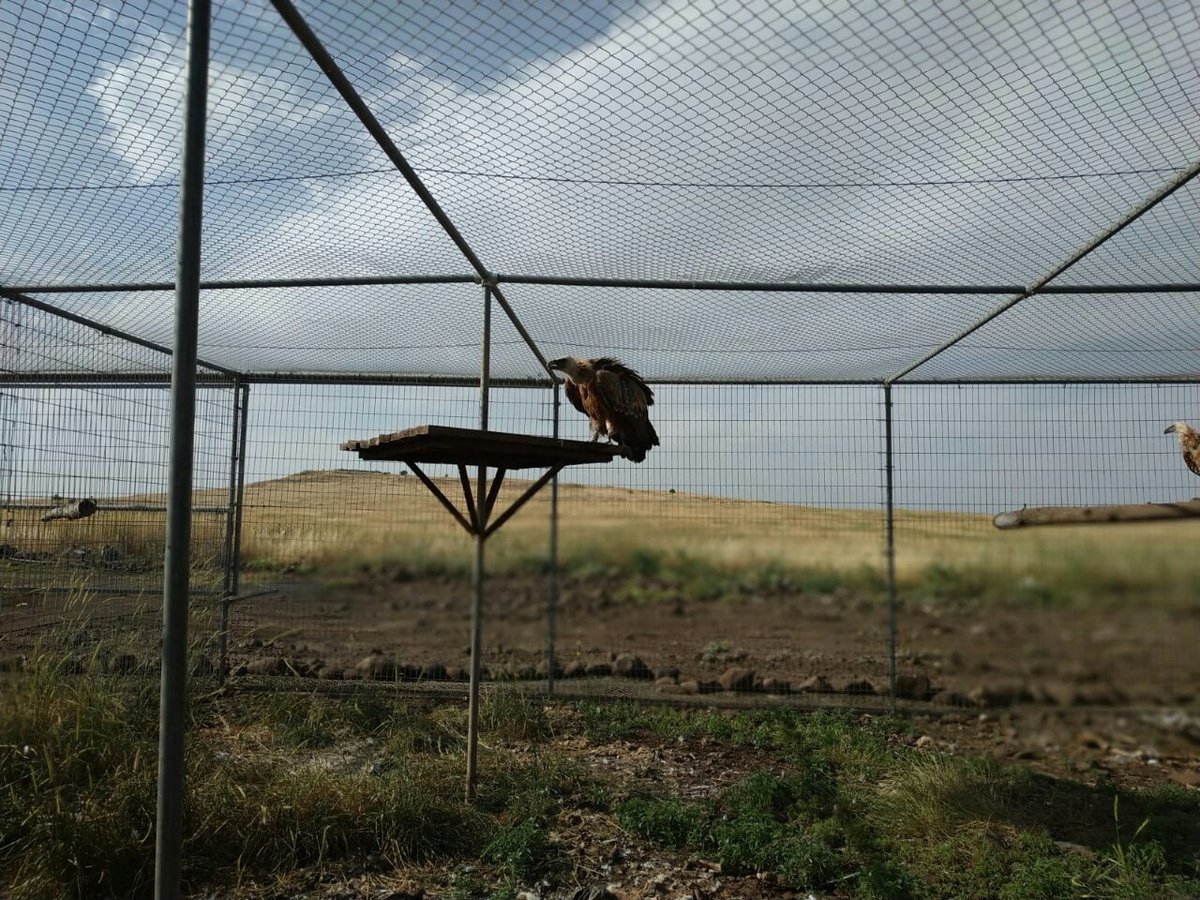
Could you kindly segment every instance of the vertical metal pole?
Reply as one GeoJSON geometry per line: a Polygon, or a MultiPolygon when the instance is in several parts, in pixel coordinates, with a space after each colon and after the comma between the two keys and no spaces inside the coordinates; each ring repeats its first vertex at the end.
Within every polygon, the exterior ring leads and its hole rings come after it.
{"type": "MultiPolygon", "coordinates": [[[[551,481],[550,513],[549,567],[548,576],[547,643],[547,698],[553,698],[555,677],[555,642],[556,638],[558,547],[558,478],[557,473],[551,481]]],[[[553,437],[557,439],[560,435],[560,409],[561,387],[559,380],[553,379],[553,437]]]]}
{"type": "MultiPolygon", "coordinates": [[[[478,466],[476,504],[479,513],[477,530],[475,534],[475,549],[472,579],[471,649],[468,715],[467,774],[465,791],[467,803],[473,801],[476,791],[479,696],[483,583],[484,573],[487,514],[485,499],[487,491],[487,468],[478,466]]],[[[492,283],[485,280],[482,339],[479,410],[480,430],[488,430],[492,283]]]]}
{"type": "Polygon", "coordinates": [[[235,518],[232,575],[230,593],[232,597],[236,597],[240,590],[240,563],[241,541],[243,522],[245,476],[248,447],[247,439],[250,391],[250,383],[243,383],[241,388],[242,394],[241,410],[242,409],[239,445],[239,461],[237,479],[237,489],[235,505],[236,513],[235,518]]]}
{"type": "Polygon", "coordinates": [[[226,510],[225,536],[223,550],[224,577],[220,601],[218,631],[218,676],[220,685],[225,683],[228,654],[228,628],[230,600],[232,592],[234,562],[233,558],[239,458],[239,440],[241,432],[241,381],[234,381],[232,394],[233,406],[231,444],[226,510]]]}
{"type": "Polygon", "coordinates": [[[888,689],[889,709],[894,713],[896,709],[896,595],[894,527],[894,469],[892,383],[883,383],[885,415],[885,487],[886,505],[885,522],[886,540],[887,640],[888,689]]]}
{"type": "Polygon", "coordinates": [[[172,360],[172,387],[165,560],[156,835],[155,900],[174,900],[180,896],[183,819],[188,607],[197,342],[210,18],[210,0],[188,0],[186,83],[178,231],[174,346],[172,360]]]}

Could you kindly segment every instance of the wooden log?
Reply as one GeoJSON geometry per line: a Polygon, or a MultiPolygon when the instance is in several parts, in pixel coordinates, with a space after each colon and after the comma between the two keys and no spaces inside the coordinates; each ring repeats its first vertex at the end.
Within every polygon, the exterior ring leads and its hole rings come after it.
{"type": "Polygon", "coordinates": [[[89,498],[83,498],[52,508],[41,516],[42,522],[60,519],[76,520],[92,516],[97,510],[97,506],[94,500],[89,498]]]}
{"type": "Polygon", "coordinates": [[[1043,525],[1086,524],[1099,524],[1187,519],[1200,517],[1200,499],[1170,503],[1153,503],[1068,507],[1038,507],[998,513],[993,520],[996,529],[1006,529],[1043,525]]]}

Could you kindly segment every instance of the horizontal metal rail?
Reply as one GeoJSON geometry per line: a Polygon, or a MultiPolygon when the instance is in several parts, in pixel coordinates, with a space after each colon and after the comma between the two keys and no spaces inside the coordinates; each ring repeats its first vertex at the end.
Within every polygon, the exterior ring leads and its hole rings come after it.
{"type": "MultiPolygon", "coordinates": [[[[673,279],[602,278],[513,274],[492,274],[497,284],[666,290],[838,294],[1010,295],[1024,292],[1025,285],[1008,284],[851,283],[829,282],[733,281],[673,279]]],[[[201,290],[218,290],[479,283],[483,279],[477,274],[435,275],[327,277],[201,281],[201,290]]],[[[1148,294],[1200,292],[1200,282],[1166,282],[1156,283],[1046,285],[1037,293],[1090,295],[1101,294],[1148,294]]],[[[173,282],[86,283],[73,285],[18,285],[5,289],[25,294],[115,293],[173,291],[173,282]]]]}

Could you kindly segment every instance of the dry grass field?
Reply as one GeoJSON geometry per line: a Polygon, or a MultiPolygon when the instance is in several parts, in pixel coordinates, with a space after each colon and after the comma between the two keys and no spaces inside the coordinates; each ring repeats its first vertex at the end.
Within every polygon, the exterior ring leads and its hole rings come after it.
{"type": "MultiPolygon", "coordinates": [[[[413,477],[346,470],[309,472],[246,486],[242,594],[230,609],[230,688],[196,694],[192,731],[188,881],[197,897],[419,898],[612,897],[1084,897],[1194,897],[1200,775],[1200,616],[1195,523],[995,531],[989,517],[901,510],[896,519],[897,671],[928,689],[900,703],[905,721],[878,716],[887,674],[884,520],[881,511],[808,508],[660,492],[562,485],[556,647],[558,662],[590,674],[557,682],[560,697],[634,698],[638,703],[530,703],[499,684],[485,690],[483,799],[471,809],[457,800],[464,743],[460,675],[467,662],[470,539],[413,477]],[[758,690],[687,696],[686,683],[717,684],[732,668],[752,672],[758,690]],[[391,659],[402,692],[364,684],[365,660],[391,659]],[[635,655],[656,678],[625,679],[612,672],[619,654],[635,655]],[[423,682],[445,680],[438,703],[423,682]],[[830,692],[802,689],[822,678],[830,692]]],[[[0,677],[7,713],[0,717],[0,888],[15,897],[147,896],[152,862],[154,679],[78,678],[79,672],[154,671],[163,514],[104,510],[88,520],[40,523],[33,512],[15,512],[3,543],[0,661],[27,655],[24,675],[0,677]]],[[[547,636],[549,493],[542,493],[489,542],[483,660],[489,675],[539,697],[547,636]]],[[[196,653],[212,656],[225,517],[198,514],[194,572],[196,653]]],[[[500,510],[525,486],[514,478],[500,494],[500,510]]],[[[220,506],[223,494],[198,494],[197,506],[220,506]]],[[[120,498],[119,503],[155,505],[160,497],[120,498]]],[[[458,479],[438,480],[452,498],[458,479]]]]}

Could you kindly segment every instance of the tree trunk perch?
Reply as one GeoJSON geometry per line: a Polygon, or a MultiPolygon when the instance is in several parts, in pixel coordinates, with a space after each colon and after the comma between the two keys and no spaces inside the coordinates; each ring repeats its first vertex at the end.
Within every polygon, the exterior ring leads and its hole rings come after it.
{"type": "Polygon", "coordinates": [[[995,527],[1003,530],[1040,525],[1073,524],[1097,524],[1188,519],[1200,517],[1200,498],[1172,503],[1152,503],[1071,507],[1038,507],[998,513],[993,520],[995,527]]]}
{"type": "Polygon", "coordinates": [[[43,522],[59,519],[77,520],[91,516],[97,511],[97,506],[94,500],[89,498],[84,498],[52,508],[40,517],[43,522]]]}

